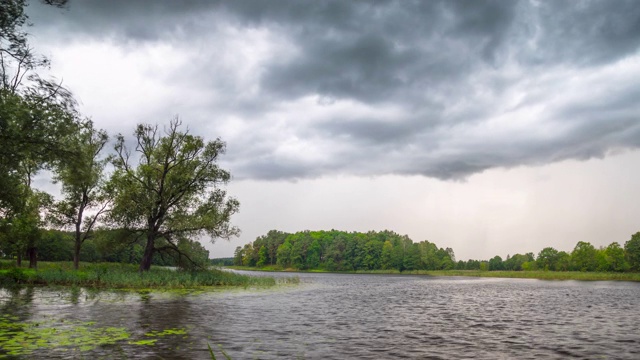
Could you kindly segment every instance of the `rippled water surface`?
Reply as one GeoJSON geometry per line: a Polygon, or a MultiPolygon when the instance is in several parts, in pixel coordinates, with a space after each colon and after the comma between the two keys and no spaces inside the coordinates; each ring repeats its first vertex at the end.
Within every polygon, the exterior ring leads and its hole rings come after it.
{"type": "MultiPolygon", "coordinates": [[[[234,359],[270,359],[281,358],[304,359],[387,359],[406,358],[429,359],[472,358],[484,359],[515,358],[607,358],[640,359],[640,284],[624,282],[541,281],[535,280],[377,275],[299,274],[301,286],[282,286],[267,290],[241,290],[188,294],[95,293],[46,289],[24,289],[20,292],[0,291],[0,310],[17,321],[54,322],[61,328],[66,323],[89,322],[89,326],[126,328],[134,341],[170,329],[185,330],[181,333],[155,336],[153,345],[142,345],[127,341],[104,345],[90,350],[68,349],[40,349],[23,358],[61,358],[88,357],[121,358],[210,359],[206,343],[211,344],[220,360],[218,344],[234,359]]],[[[271,276],[293,276],[289,274],[267,274],[271,276]]]]}

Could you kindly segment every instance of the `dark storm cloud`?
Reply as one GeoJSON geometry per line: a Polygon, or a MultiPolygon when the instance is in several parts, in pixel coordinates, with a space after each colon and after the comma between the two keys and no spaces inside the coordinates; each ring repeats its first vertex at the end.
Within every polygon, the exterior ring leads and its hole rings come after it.
{"type": "Polygon", "coordinates": [[[332,173],[375,174],[419,174],[446,179],[463,178],[490,168],[542,164],[562,160],[605,156],[611,150],[639,147],[640,80],[620,73],[631,70],[637,75],[640,40],[640,8],[635,1],[216,1],[93,1],[72,1],[69,10],[51,15],[52,10],[33,5],[32,21],[52,32],[51,37],[105,39],[127,45],[151,42],[169,43],[179,49],[199,48],[179,81],[204,93],[216,91],[225,95],[201,109],[212,114],[225,111],[251,124],[251,135],[235,137],[229,147],[230,165],[239,176],[268,179],[315,177],[332,173]],[[242,30],[264,29],[290,47],[290,51],[273,54],[261,62],[251,83],[257,90],[249,96],[232,68],[219,68],[218,59],[227,52],[225,27],[242,30]],[[371,109],[365,114],[331,113],[309,120],[306,112],[285,113],[286,105],[308,97],[318,97],[318,109],[346,102],[371,109]],[[316,163],[277,150],[292,137],[330,155],[327,161],[316,163]],[[287,121],[288,136],[274,130],[274,117],[287,121]],[[570,86],[584,78],[584,86],[570,86]],[[541,127],[547,129],[545,134],[536,134],[541,127]],[[598,89],[598,98],[589,94],[598,89]]]}

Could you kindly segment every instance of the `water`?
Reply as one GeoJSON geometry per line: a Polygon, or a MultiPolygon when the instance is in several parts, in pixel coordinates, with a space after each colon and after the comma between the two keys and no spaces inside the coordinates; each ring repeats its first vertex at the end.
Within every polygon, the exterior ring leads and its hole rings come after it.
{"type": "MultiPolygon", "coordinates": [[[[89,328],[126,327],[132,341],[124,341],[87,350],[42,348],[23,358],[119,358],[210,359],[206,343],[211,344],[220,360],[217,343],[234,359],[403,359],[433,359],[474,358],[478,359],[601,358],[638,359],[640,355],[640,284],[627,282],[542,281],[538,280],[377,275],[299,274],[302,284],[265,290],[239,290],[189,294],[91,293],[83,290],[74,292],[39,288],[18,292],[0,292],[0,310],[24,321],[39,321],[48,326],[89,322],[89,328]],[[168,329],[184,330],[185,334],[170,334],[153,337],[144,334],[161,332],[168,329]],[[129,342],[154,337],[154,345],[137,345],[129,342]]],[[[291,276],[291,274],[267,274],[271,276],[291,276]]]]}

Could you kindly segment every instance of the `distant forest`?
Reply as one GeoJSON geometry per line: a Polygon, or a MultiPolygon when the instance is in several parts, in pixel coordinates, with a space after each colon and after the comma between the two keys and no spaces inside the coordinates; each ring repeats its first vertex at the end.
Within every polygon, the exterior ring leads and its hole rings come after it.
{"type": "Polygon", "coordinates": [[[329,231],[306,231],[289,233],[273,230],[242,247],[236,248],[233,260],[233,265],[252,267],[274,267],[304,270],[317,269],[332,271],[385,270],[411,271],[416,270],[504,270],[517,271],[540,270],[563,271],[600,271],[609,272],[640,271],[640,232],[634,234],[623,247],[615,241],[606,247],[597,248],[587,242],[579,241],[571,252],[559,251],[551,247],[544,248],[536,255],[532,253],[508,255],[504,260],[498,255],[488,260],[480,260],[456,261],[453,248],[440,248],[435,244],[426,240],[416,243],[407,236],[388,231],[360,233],[333,230],[329,231]]]}
{"type": "MultiPolygon", "coordinates": [[[[109,262],[139,264],[143,257],[146,238],[122,229],[111,230],[106,228],[95,231],[90,239],[85,241],[80,252],[79,260],[83,262],[109,262]]],[[[40,229],[38,241],[38,260],[43,261],[72,261],[74,250],[74,233],[67,231],[40,229]]],[[[157,250],[157,256],[153,257],[152,264],[159,266],[168,266],[189,267],[192,262],[181,254],[189,254],[190,259],[204,265],[209,257],[209,253],[200,242],[182,238],[178,245],[180,252],[173,251],[167,247],[157,250]]],[[[0,246],[0,258],[5,258],[2,246],[0,246]]]]}

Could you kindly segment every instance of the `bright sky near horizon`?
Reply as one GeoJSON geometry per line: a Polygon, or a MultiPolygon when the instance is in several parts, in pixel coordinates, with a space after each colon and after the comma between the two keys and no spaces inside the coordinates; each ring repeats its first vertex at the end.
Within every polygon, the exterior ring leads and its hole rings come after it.
{"type": "Polygon", "coordinates": [[[232,256],[234,249],[273,229],[288,231],[340,229],[347,231],[390,230],[454,249],[458,259],[487,259],[495,255],[535,252],[549,245],[569,252],[579,240],[603,247],[614,241],[624,244],[640,227],[640,13],[637,1],[277,1],[243,0],[128,1],[72,0],[63,11],[33,1],[28,8],[34,50],[52,58],[51,73],[71,89],[81,104],[80,111],[111,134],[131,135],[137,123],[167,124],[177,114],[195,135],[226,140],[228,149],[220,164],[235,177],[226,189],[242,203],[232,222],[243,230],[240,238],[208,244],[212,257],[232,256]]]}

